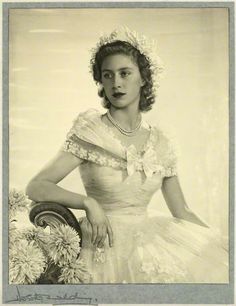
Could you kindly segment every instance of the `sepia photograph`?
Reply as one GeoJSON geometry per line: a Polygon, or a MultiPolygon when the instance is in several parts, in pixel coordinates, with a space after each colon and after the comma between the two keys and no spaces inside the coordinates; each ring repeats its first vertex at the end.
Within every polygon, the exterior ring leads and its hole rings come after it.
{"type": "MultiPolygon", "coordinates": [[[[72,7],[50,7],[12,8],[8,9],[8,90],[9,94],[8,113],[9,156],[8,175],[8,285],[17,285],[17,297],[21,296],[18,285],[90,285],[120,285],[124,288],[130,285],[177,285],[229,285],[230,281],[230,221],[230,114],[229,9],[224,7],[72,7]]],[[[29,300],[39,300],[40,288],[36,296],[29,295],[29,300]]],[[[56,299],[53,294],[45,300],[56,299]]]]}

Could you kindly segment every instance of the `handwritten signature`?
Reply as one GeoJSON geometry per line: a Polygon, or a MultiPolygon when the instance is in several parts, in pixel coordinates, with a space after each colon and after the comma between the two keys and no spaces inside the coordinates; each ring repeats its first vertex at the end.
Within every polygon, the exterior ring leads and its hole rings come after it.
{"type": "Polygon", "coordinates": [[[22,295],[18,286],[16,286],[16,290],[17,290],[16,294],[16,298],[11,300],[7,300],[6,302],[9,303],[14,302],[33,301],[42,301],[40,302],[51,300],[56,301],[54,300],[59,300],[72,301],[77,304],[83,304],[92,305],[92,298],[80,297],[77,291],[75,294],[69,295],[66,292],[64,295],[60,295],[52,296],[49,294],[41,294],[35,293],[26,295],[22,295]]]}

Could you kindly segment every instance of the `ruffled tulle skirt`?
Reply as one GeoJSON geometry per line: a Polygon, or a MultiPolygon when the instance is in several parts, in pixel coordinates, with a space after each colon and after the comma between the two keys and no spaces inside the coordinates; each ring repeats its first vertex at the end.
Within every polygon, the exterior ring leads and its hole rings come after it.
{"type": "Polygon", "coordinates": [[[200,226],[193,223],[170,217],[165,216],[149,217],[145,214],[132,215],[128,214],[123,214],[115,213],[108,213],[108,217],[112,227],[114,236],[114,245],[110,248],[107,240],[103,248],[97,248],[91,244],[91,227],[87,219],[83,218],[81,222],[83,242],[80,257],[84,262],[90,274],[90,278],[85,281],[91,283],[228,283],[228,258],[227,243],[223,244],[221,239],[215,230],[200,226]]]}

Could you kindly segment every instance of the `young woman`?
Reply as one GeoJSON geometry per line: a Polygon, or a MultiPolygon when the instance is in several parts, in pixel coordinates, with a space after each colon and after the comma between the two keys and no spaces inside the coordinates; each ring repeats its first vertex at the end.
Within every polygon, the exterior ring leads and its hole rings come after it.
{"type": "Polygon", "coordinates": [[[27,187],[27,193],[32,200],[41,202],[48,201],[56,202],[73,209],[85,209],[86,217],[80,220],[83,236],[83,242],[80,258],[84,260],[91,277],[83,282],[102,283],[155,283],[178,282],[228,282],[227,253],[214,232],[197,216],[193,213],[186,203],[179,183],[176,168],[176,157],[169,141],[160,129],[150,125],[142,120],[142,112],[149,111],[155,100],[155,90],[161,68],[155,60],[156,55],[153,44],[137,34],[126,29],[121,29],[106,37],[102,37],[93,52],[91,63],[93,77],[99,86],[99,96],[103,98],[104,105],[108,110],[104,115],[95,110],[89,110],[77,116],[62,148],[54,159],[31,180],[27,187]],[[148,217],[147,206],[153,194],[160,188],[173,217],[148,217]],[[87,196],[68,191],[56,185],[76,167],[78,167],[86,190],[87,196]]]}

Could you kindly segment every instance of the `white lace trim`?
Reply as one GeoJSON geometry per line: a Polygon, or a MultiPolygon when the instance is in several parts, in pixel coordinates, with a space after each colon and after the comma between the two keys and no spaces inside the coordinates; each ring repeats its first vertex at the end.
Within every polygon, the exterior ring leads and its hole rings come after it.
{"type": "Polygon", "coordinates": [[[93,162],[102,166],[108,166],[113,168],[126,169],[126,162],[121,159],[115,158],[111,156],[109,156],[110,154],[104,152],[102,153],[98,152],[98,151],[94,146],[94,150],[88,150],[84,148],[83,147],[83,146],[70,140],[66,140],[62,147],[62,151],[69,152],[80,158],[84,160],[87,160],[93,162]]]}
{"type": "MultiPolygon", "coordinates": [[[[127,161],[109,156],[110,154],[104,152],[102,153],[98,152],[95,147],[93,150],[88,150],[84,148],[80,145],[76,143],[67,139],[62,147],[62,151],[69,152],[82,159],[87,160],[93,162],[102,166],[106,166],[111,167],[117,169],[127,169],[127,161]]],[[[166,161],[163,161],[158,164],[152,165],[156,167],[154,173],[159,173],[163,176],[170,177],[178,174],[175,166],[171,167],[164,167],[162,164],[166,161]]],[[[139,156],[134,162],[134,167],[136,171],[144,171],[144,166],[141,154],[139,151],[138,156],[139,156]]],[[[171,161],[170,157],[166,160],[169,162],[171,161]]]]}

